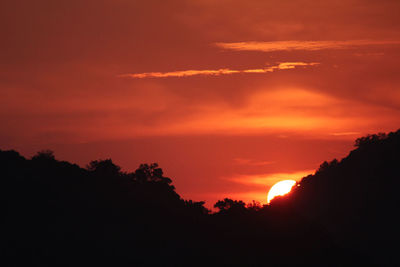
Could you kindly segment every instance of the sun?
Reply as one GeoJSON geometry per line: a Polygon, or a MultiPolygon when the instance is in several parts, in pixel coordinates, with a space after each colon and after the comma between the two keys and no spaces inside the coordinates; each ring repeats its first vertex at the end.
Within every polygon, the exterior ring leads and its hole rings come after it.
{"type": "Polygon", "coordinates": [[[296,181],[292,180],[284,180],[279,182],[278,182],[272,186],[268,193],[267,199],[267,203],[271,203],[270,202],[274,197],[284,195],[290,192],[292,188],[296,183],[296,181]]]}

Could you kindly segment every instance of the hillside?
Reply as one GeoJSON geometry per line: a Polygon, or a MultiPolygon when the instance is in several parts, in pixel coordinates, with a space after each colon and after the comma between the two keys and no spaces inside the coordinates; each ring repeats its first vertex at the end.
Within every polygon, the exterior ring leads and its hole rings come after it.
{"type": "Polygon", "coordinates": [[[358,250],[375,258],[377,262],[383,261],[398,262],[396,255],[400,236],[398,209],[400,201],[399,189],[400,185],[400,130],[387,134],[371,135],[357,139],[355,144],[356,149],[350,152],[348,156],[339,161],[324,162],[316,173],[302,179],[298,186],[286,197],[277,200],[271,205],[289,207],[304,215],[314,221],[321,223],[340,244],[346,247],[358,250]]]}
{"type": "Polygon", "coordinates": [[[367,136],[356,141],[356,148],[345,158],[339,161],[325,162],[315,174],[304,178],[291,194],[276,199],[268,206],[246,205],[242,202],[226,199],[219,201],[215,206],[220,212],[212,213],[204,207],[204,202],[196,202],[182,199],[176,192],[171,179],[164,176],[162,169],[156,164],[142,164],[135,172],[125,173],[109,159],[92,161],[85,169],[67,162],[58,161],[50,151],[42,151],[29,160],[14,151],[0,151],[2,195],[6,208],[2,229],[4,238],[3,251],[10,266],[30,265],[37,266],[69,266],[103,264],[119,265],[180,264],[190,265],[253,264],[261,265],[282,264],[332,265],[370,263],[396,263],[395,252],[399,235],[397,214],[400,156],[400,131],[393,133],[367,136]]]}

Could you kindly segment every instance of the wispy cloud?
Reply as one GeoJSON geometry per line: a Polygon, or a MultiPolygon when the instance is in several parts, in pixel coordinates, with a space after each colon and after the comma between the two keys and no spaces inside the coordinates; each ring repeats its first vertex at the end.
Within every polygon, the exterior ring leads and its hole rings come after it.
{"type": "Polygon", "coordinates": [[[320,63],[314,63],[296,62],[283,62],[285,63],[280,63],[278,67],[277,65],[277,68],[282,70],[287,69],[293,69],[297,67],[301,67],[312,66],[318,65],[320,63]]]}
{"type": "Polygon", "coordinates": [[[349,40],[345,41],[284,41],[262,42],[236,42],[228,43],[220,42],[215,44],[215,45],[224,49],[230,50],[241,51],[261,51],[266,52],[281,51],[304,50],[308,50],[312,51],[316,50],[333,49],[347,49],[362,46],[387,45],[400,44],[400,41],[396,41],[372,40],[349,40]]]}
{"type": "Polygon", "coordinates": [[[335,132],[330,134],[333,136],[346,136],[361,135],[361,132],[335,132]]]}
{"type": "Polygon", "coordinates": [[[249,159],[239,158],[235,158],[234,161],[237,164],[241,165],[258,166],[262,166],[274,164],[277,162],[273,161],[261,161],[249,159]]]}
{"type": "Polygon", "coordinates": [[[304,170],[295,172],[287,173],[272,173],[268,174],[246,175],[241,175],[226,179],[233,182],[250,185],[260,185],[271,186],[277,182],[283,180],[291,179],[294,180],[299,181],[304,177],[310,174],[314,173],[314,171],[312,170],[304,170]]]}
{"type": "Polygon", "coordinates": [[[129,74],[124,74],[120,75],[120,77],[141,78],[158,78],[177,77],[184,77],[200,75],[211,75],[216,76],[226,74],[232,74],[241,72],[237,70],[223,69],[219,69],[217,70],[186,70],[182,71],[166,72],[149,72],[145,73],[129,74]]]}
{"type": "Polygon", "coordinates": [[[320,63],[312,62],[308,63],[304,62],[284,62],[277,65],[269,66],[264,68],[252,69],[238,70],[228,69],[206,70],[188,70],[168,72],[148,72],[144,73],[122,74],[117,77],[136,78],[157,78],[180,77],[187,77],[200,75],[207,76],[214,76],[234,74],[243,73],[266,73],[273,72],[276,70],[281,70],[294,69],[298,67],[305,67],[318,65],[320,63]]]}

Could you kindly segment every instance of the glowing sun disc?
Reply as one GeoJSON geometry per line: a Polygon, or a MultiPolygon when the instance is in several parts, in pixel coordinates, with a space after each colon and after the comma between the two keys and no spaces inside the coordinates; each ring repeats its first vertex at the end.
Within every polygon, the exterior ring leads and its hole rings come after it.
{"type": "Polygon", "coordinates": [[[290,192],[292,188],[296,183],[296,181],[292,180],[284,180],[279,182],[278,182],[272,186],[268,193],[267,199],[267,203],[271,203],[270,202],[273,198],[277,196],[281,196],[286,194],[290,192]]]}

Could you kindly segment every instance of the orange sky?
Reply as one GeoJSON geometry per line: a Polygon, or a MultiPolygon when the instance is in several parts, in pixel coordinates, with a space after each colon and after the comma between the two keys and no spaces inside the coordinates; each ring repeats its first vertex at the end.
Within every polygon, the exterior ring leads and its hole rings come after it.
{"type": "Polygon", "coordinates": [[[141,1],[127,0],[78,0],[62,1],[40,0],[12,0],[0,2],[0,149],[17,149],[26,157],[41,149],[53,149],[57,157],[84,165],[91,159],[111,157],[126,170],[133,170],[142,162],[159,162],[167,176],[172,177],[178,191],[183,197],[207,201],[208,207],[217,200],[228,197],[266,202],[266,193],[272,184],[282,178],[296,179],[316,169],[322,161],[344,156],[352,148],[353,140],[363,134],[400,129],[400,78],[398,67],[400,56],[400,2],[396,0],[369,1],[351,0],[347,1],[281,0],[272,1],[196,0],[141,1]]]}

